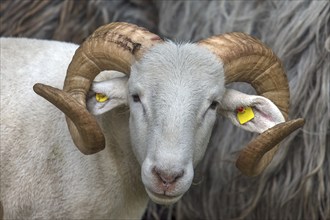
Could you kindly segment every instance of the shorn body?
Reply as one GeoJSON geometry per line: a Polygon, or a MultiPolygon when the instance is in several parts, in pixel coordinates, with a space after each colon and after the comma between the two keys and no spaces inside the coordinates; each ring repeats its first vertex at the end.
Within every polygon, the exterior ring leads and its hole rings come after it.
{"type": "Polygon", "coordinates": [[[121,109],[116,109],[111,112],[99,117],[99,122],[105,130],[108,143],[120,145],[121,148],[108,146],[104,151],[93,155],[84,155],[75,147],[69,134],[63,113],[41,98],[33,92],[32,87],[37,82],[49,83],[61,89],[67,68],[77,47],[73,44],[48,41],[21,39],[1,39],[1,183],[1,202],[4,207],[4,218],[9,219],[38,218],[66,218],[70,219],[85,218],[107,218],[111,219],[126,218],[138,218],[142,216],[148,201],[141,179],[140,166],[134,156],[131,148],[124,148],[130,144],[128,128],[128,112],[121,109]],[[8,60],[3,57],[13,57],[8,60]],[[116,127],[113,129],[105,129],[110,127],[116,127]],[[101,120],[105,116],[107,120],[101,120]]]}

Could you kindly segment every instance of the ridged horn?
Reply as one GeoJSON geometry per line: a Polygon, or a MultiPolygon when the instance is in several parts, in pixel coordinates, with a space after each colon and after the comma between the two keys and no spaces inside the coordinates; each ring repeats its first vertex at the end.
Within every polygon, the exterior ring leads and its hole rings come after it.
{"type": "MultiPolygon", "coordinates": [[[[280,110],[286,120],[288,120],[289,104],[290,98],[288,81],[280,59],[275,55],[273,51],[256,38],[243,33],[229,33],[208,38],[199,42],[200,45],[205,47],[215,54],[224,65],[225,78],[226,84],[233,82],[244,82],[248,83],[256,90],[257,94],[265,97],[272,101],[280,110]]],[[[242,173],[249,176],[254,176],[260,174],[269,164],[278,149],[278,143],[295,130],[304,125],[302,118],[297,121],[289,121],[283,123],[275,129],[285,130],[282,132],[275,132],[271,129],[266,131],[253,140],[241,151],[236,164],[242,173]]]]}
{"type": "Polygon", "coordinates": [[[262,172],[267,166],[275,155],[276,151],[275,152],[274,148],[278,148],[278,144],[286,137],[294,131],[304,125],[304,120],[300,118],[298,119],[292,120],[278,124],[262,133],[256,137],[256,138],[249,142],[247,146],[241,151],[237,160],[236,165],[244,174],[250,176],[254,176],[262,172]]]}
{"type": "Polygon", "coordinates": [[[103,133],[94,116],[87,111],[86,104],[86,96],[95,77],[103,70],[114,70],[129,74],[132,63],[141,58],[145,51],[154,45],[162,41],[160,37],[142,28],[135,25],[122,22],[114,22],[100,27],[77,49],[68,68],[64,84],[63,91],[52,87],[41,84],[34,85],[35,92],[49,101],[66,114],[67,123],[70,133],[75,144],[82,153],[87,154],[93,154],[105,148],[105,139],[103,133]]]}

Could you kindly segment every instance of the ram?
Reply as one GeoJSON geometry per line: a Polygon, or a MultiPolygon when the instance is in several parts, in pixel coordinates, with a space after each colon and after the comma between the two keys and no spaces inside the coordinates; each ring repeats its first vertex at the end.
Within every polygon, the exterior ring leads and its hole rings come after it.
{"type": "Polygon", "coordinates": [[[96,30],[79,48],[72,44],[49,41],[8,38],[1,39],[1,200],[4,218],[108,218],[113,219],[140,218],[147,207],[148,198],[159,204],[168,205],[177,202],[189,188],[192,182],[195,168],[202,159],[218,114],[228,117],[234,124],[249,131],[261,133],[240,152],[236,164],[243,174],[253,176],[262,172],[271,161],[281,140],[303,125],[303,119],[288,121],[289,97],[288,83],[280,61],[273,52],[259,41],[243,33],[232,33],[213,37],[194,43],[178,44],[166,41],[142,28],[126,23],[111,23],[96,30]],[[248,82],[255,88],[259,95],[248,95],[235,90],[227,89],[225,85],[232,82],[248,82]],[[104,70],[117,71],[124,73],[96,82],[95,77],[104,70]],[[56,108],[32,92],[32,85],[35,92],[51,102],[56,108]],[[67,116],[65,121],[61,111],[67,116]],[[63,86],[63,90],[55,88],[63,86]]]}

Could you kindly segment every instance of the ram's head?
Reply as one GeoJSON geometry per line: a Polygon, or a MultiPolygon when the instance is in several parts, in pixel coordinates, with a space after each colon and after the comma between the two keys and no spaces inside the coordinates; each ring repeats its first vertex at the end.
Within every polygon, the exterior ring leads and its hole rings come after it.
{"type": "Polygon", "coordinates": [[[280,61],[270,49],[254,38],[242,33],[233,33],[216,36],[203,40],[195,44],[177,44],[166,41],[142,28],[126,23],[111,23],[96,30],[77,50],[68,69],[63,91],[41,84],[36,84],[33,90],[51,102],[66,114],[68,126],[75,144],[83,154],[93,154],[105,148],[105,138],[93,114],[100,114],[125,103],[130,109],[130,133],[133,150],[142,167],[142,180],[149,195],[156,203],[169,204],[178,200],[190,187],[193,177],[193,169],[202,158],[209,140],[218,113],[227,117],[236,125],[250,131],[262,133],[253,140],[241,151],[237,161],[237,166],[244,174],[252,176],[260,173],[267,167],[277,150],[277,144],[284,138],[303,124],[302,118],[287,122],[289,105],[289,91],[287,79],[280,61]],[[234,90],[226,89],[225,85],[232,82],[247,82],[257,91],[258,96],[247,95],[234,90]],[[96,76],[103,70],[113,70],[125,73],[126,77],[117,78],[104,82],[92,83],[96,76]],[[91,92],[106,94],[110,99],[99,96],[98,100],[89,95],[91,92]]]}

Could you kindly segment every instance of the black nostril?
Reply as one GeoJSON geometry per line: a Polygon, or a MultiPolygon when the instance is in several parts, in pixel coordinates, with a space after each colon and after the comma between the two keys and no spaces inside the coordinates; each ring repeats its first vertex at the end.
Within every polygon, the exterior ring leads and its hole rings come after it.
{"type": "Polygon", "coordinates": [[[180,178],[184,175],[184,171],[179,172],[178,174],[175,178],[175,180],[176,180],[180,178]]]}

